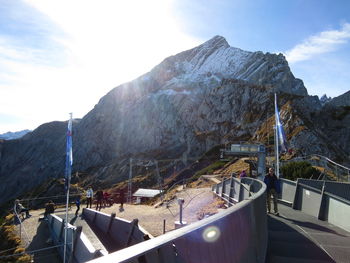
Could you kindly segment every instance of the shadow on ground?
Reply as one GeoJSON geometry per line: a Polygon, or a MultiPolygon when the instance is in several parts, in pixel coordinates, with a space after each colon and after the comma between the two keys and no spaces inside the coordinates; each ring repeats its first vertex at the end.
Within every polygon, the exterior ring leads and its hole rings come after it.
{"type": "Polygon", "coordinates": [[[54,263],[58,263],[62,262],[61,258],[59,256],[56,248],[44,249],[50,247],[54,245],[50,240],[50,232],[46,221],[42,221],[38,226],[36,234],[29,245],[26,250],[27,252],[34,251],[33,253],[31,253],[34,257],[34,262],[43,263],[47,262],[54,263]],[[36,250],[41,250],[39,251],[36,252],[36,250]]]}
{"type": "Polygon", "coordinates": [[[330,263],[335,262],[322,248],[318,246],[302,234],[295,229],[291,227],[287,224],[278,220],[271,216],[268,216],[268,246],[267,253],[266,262],[279,262],[289,260],[288,262],[298,262],[302,260],[305,262],[313,260],[319,262],[328,262],[330,263]]]}

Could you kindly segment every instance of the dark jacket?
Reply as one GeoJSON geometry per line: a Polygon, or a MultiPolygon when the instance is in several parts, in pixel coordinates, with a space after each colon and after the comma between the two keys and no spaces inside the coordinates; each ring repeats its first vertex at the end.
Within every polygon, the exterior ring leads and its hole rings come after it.
{"type": "Polygon", "coordinates": [[[97,200],[102,200],[103,198],[103,193],[100,189],[98,192],[97,190],[96,197],[97,200]]]}
{"type": "Polygon", "coordinates": [[[280,183],[278,179],[274,173],[273,176],[271,176],[268,174],[267,174],[264,179],[264,183],[265,183],[267,187],[267,191],[270,191],[271,189],[275,189],[277,193],[280,193],[281,189],[280,188],[280,183]]]}

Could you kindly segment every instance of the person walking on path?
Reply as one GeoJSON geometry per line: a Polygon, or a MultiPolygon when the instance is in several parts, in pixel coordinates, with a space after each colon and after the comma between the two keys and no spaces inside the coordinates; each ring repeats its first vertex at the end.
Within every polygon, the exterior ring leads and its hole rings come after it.
{"type": "Polygon", "coordinates": [[[102,207],[103,199],[103,192],[102,190],[98,190],[96,193],[96,199],[97,201],[96,206],[96,210],[99,210],[100,211],[102,207]]]}
{"type": "Polygon", "coordinates": [[[89,208],[89,204],[91,209],[92,206],[93,192],[93,191],[91,187],[90,186],[86,192],[87,205],[86,208],[89,208]]]}
{"type": "Polygon", "coordinates": [[[267,187],[267,207],[268,213],[271,213],[271,195],[273,198],[274,209],[275,215],[279,215],[278,211],[277,200],[277,196],[279,192],[280,194],[280,186],[279,181],[277,177],[274,173],[274,172],[273,168],[269,168],[269,171],[267,175],[265,176],[264,181],[267,187]]]}
{"type": "Polygon", "coordinates": [[[80,209],[80,197],[78,196],[75,202],[77,209],[75,213],[75,216],[77,216],[80,209]]]}
{"type": "Polygon", "coordinates": [[[120,207],[120,211],[124,210],[123,209],[124,200],[125,196],[124,189],[120,189],[119,194],[120,207]]]}

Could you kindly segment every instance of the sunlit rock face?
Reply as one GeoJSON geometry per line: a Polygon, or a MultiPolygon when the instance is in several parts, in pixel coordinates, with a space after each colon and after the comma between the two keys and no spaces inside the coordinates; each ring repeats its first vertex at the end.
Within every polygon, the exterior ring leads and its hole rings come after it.
{"type": "Polygon", "coordinates": [[[301,81],[294,78],[283,55],[267,54],[260,52],[250,52],[231,47],[223,37],[217,36],[197,47],[166,59],[148,73],[129,83],[120,86],[114,89],[101,99],[99,103],[81,122],[76,135],[78,143],[90,142],[76,150],[81,168],[86,167],[86,163],[100,164],[106,161],[124,155],[161,150],[173,156],[178,156],[182,154],[199,154],[216,144],[235,138],[249,138],[258,124],[266,117],[266,111],[273,103],[270,96],[274,91],[287,93],[296,95],[307,96],[307,92],[301,81]],[[103,152],[100,147],[107,147],[103,152]]]}
{"type": "MultiPolygon", "coordinates": [[[[102,181],[113,184],[129,173],[125,165],[129,157],[141,156],[148,159],[180,158],[185,161],[191,157],[196,157],[218,144],[251,139],[263,141],[267,134],[258,132],[274,114],[273,93],[278,92],[280,106],[290,102],[289,110],[282,110],[282,120],[289,123],[288,131],[293,147],[300,148],[300,153],[310,153],[314,150],[327,151],[330,155],[335,154],[336,148],[329,149],[327,140],[314,131],[313,119],[322,108],[318,98],[308,96],[302,81],[294,78],[283,55],[244,51],[230,46],[223,37],[217,36],[197,47],[167,58],[149,72],[135,80],[117,87],[101,98],[99,102],[84,118],[73,123],[73,148],[74,162],[73,171],[93,171],[91,182],[102,181]],[[303,146],[304,138],[311,138],[316,142],[307,148],[303,146]],[[298,130],[299,126],[306,127],[298,130]],[[301,132],[307,135],[300,136],[301,132]]],[[[18,140],[0,142],[0,169],[1,189],[0,203],[10,199],[38,184],[49,177],[63,177],[65,164],[65,132],[67,123],[56,123],[45,124],[18,140]]]]}

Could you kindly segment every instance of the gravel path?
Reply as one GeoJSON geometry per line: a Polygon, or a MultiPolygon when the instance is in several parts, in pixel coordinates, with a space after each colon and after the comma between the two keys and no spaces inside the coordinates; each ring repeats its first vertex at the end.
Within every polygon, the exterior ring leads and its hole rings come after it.
{"type": "MultiPolygon", "coordinates": [[[[128,220],[132,220],[136,218],[139,220],[139,225],[142,227],[152,235],[157,236],[163,234],[163,221],[166,220],[165,228],[166,232],[175,229],[175,221],[179,220],[179,206],[176,197],[175,199],[168,204],[168,208],[164,205],[156,208],[152,206],[142,205],[124,205],[124,210],[120,212],[119,206],[115,204],[111,207],[101,209],[101,212],[109,214],[115,212],[117,217],[123,218],[128,220]]],[[[198,221],[196,214],[198,212],[205,206],[214,200],[213,194],[210,188],[204,188],[196,189],[188,188],[176,194],[177,198],[184,198],[183,222],[192,223],[198,221]]]]}
{"type": "MultiPolygon", "coordinates": [[[[132,220],[136,218],[139,220],[139,225],[147,231],[153,236],[157,236],[163,234],[163,222],[165,219],[165,231],[172,231],[175,227],[174,222],[179,220],[179,206],[177,203],[177,198],[184,198],[183,222],[192,223],[198,221],[197,214],[202,208],[214,200],[213,194],[210,188],[187,188],[176,194],[176,198],[168,203],[168,208],[164,205],[157,207],[145,205],[134,205],[124,204],[124,211],[119,211],[119,205],[115,204],[110,207],[102,208],[101,211],[107,214],[116,213],[117,217],[123,218],[128,220],[132,220]]],[[[24,227],[24,231],[22,228],[22,238],[26,239],[27,234],[29,241],[28,245],[34,237],[38,237],[38,230],[42,222],[38,222],[39,216],[43,215],[44,209],[34,210],[30,211],[32,217],[25,219],[23,223],[24,227]],[[24,232],[25,229],[26,235],[24,232]]],[[[55,209],[56,214],[63,214],[64,208],[55,209]]],[[[75,211],[74,205],[70,211],[69,209],[69,215],[73,215],[75,211]]],[[[85,204],[82,204],[81,209],[85,207],[85,204]]]]}

